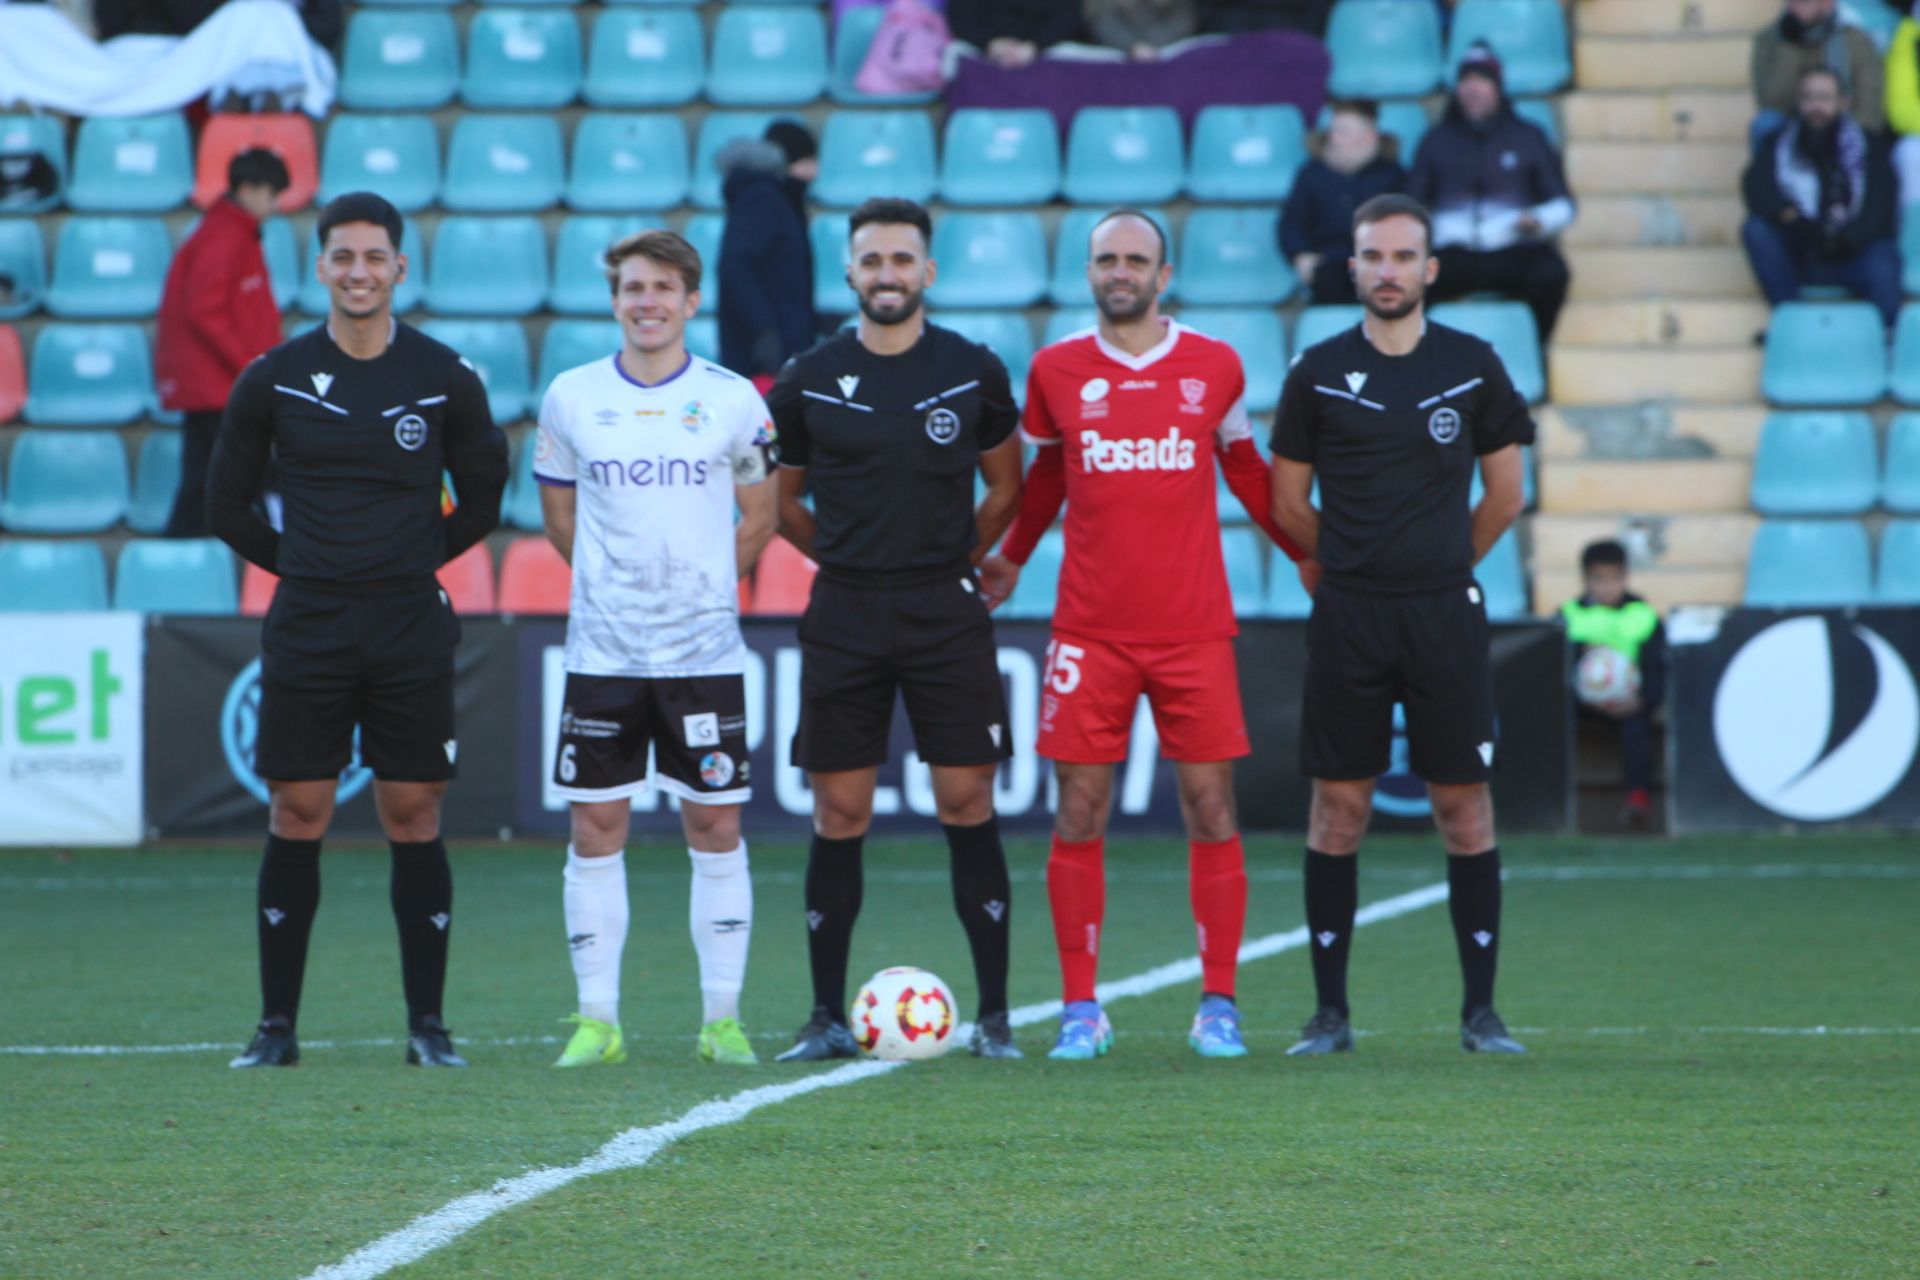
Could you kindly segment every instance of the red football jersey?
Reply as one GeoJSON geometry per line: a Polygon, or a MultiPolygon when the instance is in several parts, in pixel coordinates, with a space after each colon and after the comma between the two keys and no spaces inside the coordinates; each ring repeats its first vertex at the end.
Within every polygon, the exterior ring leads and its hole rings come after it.
{"type": "Polygon", "coordinates": [[[1070,336],[1039,351],[1031,366],[1023,433],[1034,445],[1063,448],[1066,480],[1065,552],[1052,621],[1056,632],[1140,643],[1172,642],[1233,636],[1237,630],[1223,560],[1216,500],[1216,451],[1253,434],[1244,403],[1245,376],[1239,357],[1229,345],[1169,321],[1163,342],[1135,357],[1103,341],[1096,329],[1070,336]]]}

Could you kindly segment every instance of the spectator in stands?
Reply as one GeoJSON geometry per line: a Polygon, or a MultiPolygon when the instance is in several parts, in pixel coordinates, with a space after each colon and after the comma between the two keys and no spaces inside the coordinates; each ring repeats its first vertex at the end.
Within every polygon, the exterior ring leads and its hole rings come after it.
{"type": "Polygon", "coordinates": [[[1159,58],[1161,48],[1197,34],[1200,18],[1198,0],[1084,0],[1083,15],[1090,38],[1096,43],[1125,51],[1135,61],[1148,61],[1159,58]]]}
{"type": "Polygon", "coordinates": [[[1628,556],[1618,541],[1604,540],[1587,545],[1582,554],[1584,594],[1564,604],[1561,611],[1575,652],[1576,671],[1580,671],[1590,648],[1605,647],[1622,655],[1638,671],[1637,692],[1590,699],[1583,694],[1579,703],[1581,715],[1617,725],[1627,795],[1623,817],[1629,826],[1644,827],[1650,824],[1653,771],[1652,716],[1663,700],[1667,643],[1658,610],[1628,589],[1628,556]]]}
{"type": "Polygon", "coordinates": [[[226,402],[236,378],[249,363],[281,341],[281,317],[272,292],[261,245],[261,227],[290,181],[285,163],[270,150],[252,149],[236,153],[228,164],[229,192],[210,207],[195,231],[180,245],[168,270],[157,320],[155,359],[156,383],[163,408],[184,412],[180,482],[165,533],[176,538],[208,535],[204,496],[205,475],[226,402]]]}
{"type": "Polygon", "coordinates": [[[1757,281],[1772,306],[1796,299],[1805,285],[1839,285],[1875,304],[1890,327],[1894,324],[1902,299],[1901,266],[1896,241],[1895,183],[1884,137],[1871,133],[1847,112],[1847,101],[1838,77],[1830,68],[1814,67],[1802,73],[1797,114],[1758,141],[1743,181],[1747,213],[1741,236],[1757,281]]]}
{"type": "Polygon", "coordinates": [[[1553,238],[1573,221],[1575,209],[1558,154],[1541,128],[1518,117],[1504,94],[1501,63],[1486,41],[1475,41],[1461,58],[1453,100],[1441,120],[1422,138],[1405,192],[1431,209],[1440,272],[1428,295],[1438,301],[1486,290],[1519,297],[1532,309],[1542,343],[1549,339],[1570,283],[1570,272],[1553,238]]]}
{"type": "Polygon", "coordinates": [[[1876,131],[1885,127],[1886,111],[1882,57],[1870,34],[1847,20],[1837,10],[1837,0],[1784,0],[1781,16],[1754,36],[1750,74],[1758,113],[1751,133],[1755,139],[1776,129],[1795,111],[1802,74],[1813,67],[1832,70],[1843,92],[1855,105],[1856,118],[1863,127],[1876,131]]]}
{"type": "Polygon", "coordinates": [[[1893,149],[1892,158],[1898,176],[1902,208],[1920,201],[1920,22],[1910,15],[1900,21],[1893,34],[1885,63],[1886,102],[1889,126],[1900,136],[1893,149]]]}
{"type": "Polygon", "coordinates": [[[766,388],[786,360],[813,345],[818,329],[812,300],[813,270],[804,193],[819,169],[815,139],[805,126],[789,119],[772,123],[761,139],[742,139],[727,145],[716,155],[727,210],[718,263],[720,363],[766,388]]]}
{"type": "Polygon", "coordinates": [[[1358,206],[1376,195],[1404,191],[1407,175],[1397,158],[1397,139],[1382,136],[1377,123],[1377,105],[1365,99],[1333,102],[1330,126],[1311,141],[1316,153],[1300,170],[1282,210],[1278,231],[1281,249],[1310,290],[1313,305],[1353,304],[1356,300],[1351,273],[1353,215],[1358,206]]]}
{"type": "Polygon", "coordinates": [[[1070,0],[948,0],[947,23],[955,39],[979,49],[988,58],[1003,68],[1015,69],[1029,65],[1049,46],[1081,37],[1083,28],[1079,6],[1070,0]]]}
{"type": "Polygon", "coordinates": [[[1319,37],[1324,35],[1332,0],[1214,0],[1206,6],[1201,29],[1208,34],[1236,35],[1244,32],[1275,29],[1295,31],[1319,37]]]}

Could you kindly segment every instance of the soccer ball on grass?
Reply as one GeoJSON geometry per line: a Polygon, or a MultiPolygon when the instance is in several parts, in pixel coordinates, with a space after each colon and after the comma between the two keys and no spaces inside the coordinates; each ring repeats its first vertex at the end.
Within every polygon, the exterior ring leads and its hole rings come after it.
{"type": "Polygon", "coordinates": [[[862,986],[852,1003],[849,1020],[854,1037],[867,1055],[884,1060],[918,1060],[939,1056],[952,1046],[957,1020],[952,992],[939,977],[923,969],[900,965],[878,971],[862,986]]]}

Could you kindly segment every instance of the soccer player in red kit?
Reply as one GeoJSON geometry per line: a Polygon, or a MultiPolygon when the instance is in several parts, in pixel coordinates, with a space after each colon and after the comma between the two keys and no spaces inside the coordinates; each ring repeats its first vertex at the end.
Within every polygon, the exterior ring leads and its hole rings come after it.
{"type": "Polygon", "coordinates": [[[983,591],[991,604],[1005,599],[1037,542],[1066,502],[1065,550],[1042,689],[1038,753],[1055,761],[1060,796],[1048,869],[1049,894],[1063,974],[1064,1008],[1053,1059],[1091,1059],[1109,1052],[1113,1031],[1094,994],[1104,903],[1103,845],[1117,763],[1125,759],[1137,699],[1147,696],[1165,754],[1175,761],[1181,809],[1190,841],[1190,887],[1203,971],[1203,992],[1189,1042],[1204,1057],[1237,1057],[1246,1053],[1233,996],[1248,886],[1233,804],[1232,761],[1249,753],[1232,644],[1236,626],[1223,560],[1216,502],[1215,465],[1253,519],[1296,562],[1302,557],[1269,516],[1268,467],[1255,447],[1244,403],[1245,375],[1234,349],[1159,315],[1158,299],[1171,279],[1164,235],[1144,213],[1119,209],[1097,224],[1090,236],[1088,276],[1100,314],[1099,326],[1046,347],[1032,363],[1022,432],[1038,449],[1026,479],[1022,507],[998,554],[983,563],[983,591]]]}

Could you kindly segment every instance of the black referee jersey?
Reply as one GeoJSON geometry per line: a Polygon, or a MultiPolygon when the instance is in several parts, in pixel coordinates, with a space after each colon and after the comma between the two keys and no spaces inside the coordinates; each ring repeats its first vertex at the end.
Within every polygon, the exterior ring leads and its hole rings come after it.
{"type": "Polygon", "coordinates": [[[824,573],[846,580],[880,585],[930,580],[966,566],[977,539],[973,481],[980,455],[1005,441],[1019,425],[1006,366],[992,351],[954,332],[929,323],[917,345],[895,356],[872,353],[849,328],[787,362],[768,397],[781,464],[807,468],[816,522],[814,556],[824,573]]]}
{"type": "Polygon", "coordinates": [[[1380,353],[1357,325],[1301,352],[1287,378],[1270,440],[1274,455],[1312,465],[1319,481],[1321,522],[1317,555],[1330,583],[1396,593],[1450,589],[1470,581],[1474,558],[1468,496],[1478,456],[1535,439],[1530,412],[1490,345],[1475,336],[1429,321],[1417,347],[1403,357],[1380,353]]]}
{"type": "Polygon", "coordinates": [[[241,372],[227,405],[208,472],[207,505],[211,530],[251,561],[293,583],[364,592],[396,590],[428,583],[440,566],[481,540],[498,522],[508,468],[504,437],[493,422],[484,387],[471,365],[454,350],[397,321],[393,341],[380,356],[362,361],[343,353],[322,325],[272,349],[241,372]],[[283,531],[278,533],[252,510],[270,457],[283,507],[283,531]],[[442,516],[442,471],[449,477],[458,509],[442,516]]]}

